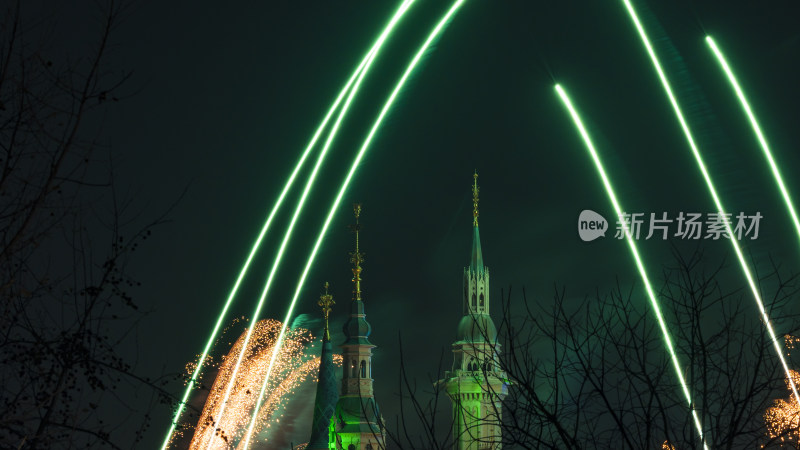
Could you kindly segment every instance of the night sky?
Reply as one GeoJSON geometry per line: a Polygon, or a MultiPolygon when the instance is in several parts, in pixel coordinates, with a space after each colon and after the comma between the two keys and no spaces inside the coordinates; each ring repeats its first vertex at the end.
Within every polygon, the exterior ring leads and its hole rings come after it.
{"type": "MultiPolygon", "coordinates": [[[[481,190],[480,223],[484,259],[491,272],[492,297],[509,288],[520,302],[523,286],[530,302],[549,303],[556,285],[577,301],[620,285],[641,284],[625,244],[611,237],[583,243],[575,227],[581,210],[592,209],[614,222],[614,213],[590,159],[552,85],[562,83],[582,113],[626,211],[647,213],[714,212],[713,204],[658,79],[621,2],[468,0],[407,84],[359,168],[304,287],[297,313],[318,316],[317,300],[327,280],[337,302],[332,315],[341,323],[349,305],[352,202],[362,202],[363,287],[368,319],[373,329],[376,396],[388,422],[395,423],[400,341],[402,337],[409,374],[423,384],[434,378],[442,350],[449,367],[449,350],[461,312],[460,282],[471,249],[471,175],[477,168],[481,190]]],[[[138,327],[138,368],[145,373],[177,372],[200,352],[253,241],[295,163],[328,107],[400,2],[372,1],[298,1],[236,2],[140,0],[129,9],[115,33],[111,67],[133,71],[122,98],[104,120],[103,137],[114,151],[118,188],[133,198],[143,220],[160,214],[177,201],[167,223],[156,228],[133,262],[132,273],[142,284],[134,296],[150,313],[138,327]]],[[[799,199],[800,21],[794,2],[677,1],[636,3],[663,61],[728,211],[763,214],[758,240],[744,243],[756,266],[774,258],[789,272],[800,270],[799,242],[747,120],[703,38],[710,33],[724,51],[750,99],[791,192],[799,199]]],[[[324,165],[272,289],[263,317],[283,318],[305,260],[352,159],[405,66],[448,6],[446,2],[418,1],[374,65],[324,165]]],[[[292,191],[229,317],[250,315],[300,191],[292,191]]],[[[725,274],[733,289],[745,286],[727,241],[699,241],[711,265],[728,260],[725,274]]],[[[76,42],[90,38],[94,17],[69,1],[49,10],[75,30],[76,42]]],[[[671,262],[671,240],[638,241],[656,284],[662,266],[671,262]]],[[[170,410],[161,405],[142,448],[154,448],[168,427],[170,410]]],[[[310,425],[300,422],[300,440],[310,425]]]]}

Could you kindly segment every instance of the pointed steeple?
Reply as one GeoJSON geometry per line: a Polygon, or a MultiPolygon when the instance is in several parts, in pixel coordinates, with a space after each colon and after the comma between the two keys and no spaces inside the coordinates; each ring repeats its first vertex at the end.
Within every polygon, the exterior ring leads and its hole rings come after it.
{"type": "Polygon", "coordinates": [[[353,300],[361,301],[361,293],[360,286],[361,280],[360,275],[362,270],[361,263],[364,262],[364,254],[360,252],[359,245],[359,238],[360,226],[359,221],[361,210],[361,204],[354,204],[354,214],[356,222],[351,228],[355,234],[355,251],[350,253],[351,258],[350,261],[353,265],[352,272],[353,272],[354,294],[353,300]]]}
{"type": "Polygon", "coordinates": [[[479,199],[479,188],[477,184],[478,175],[476,170],[473,176],[474,180],[472,189],[473,195],[473,234],[472,253],[470,266],[470,270],[476,273],[485,271],[484,270],[480,241],[478,221],[479,213],[478,207],[479,199]]]}
{"type": "Polygon", "coordinates": [[[489,315],[489,269],[484,265],[481,248],[478,222],[479,212],[478,208],[479,200],[479,188],[477,184],[478,175],[476,171],[473,175],[473,183],[472,187],[473,201],[473,234],[471,258],[469,266],[464,268],[463,289],[463,311],[464,315],[483,314],[489,315]]]}
{"type": "Polygon", "coordinates": [[[364,303],[362,299],[361,283],[362,281],[361,277],[362,269],[361,265],[364,261],[364,253],[360,252],[359,241],[360,226],[359,221],[361,210],[361,204],[354,204],[354,212],[356,223],[350,227],[355,234],[355,251],[350,253],[350,261],[352,265],[353,299],[351,303],[351,313],[350,317],[344,325],[343,331],[347,339],[343,345],[355,345],[359,344],[372,345],[369,341],[368,338],[371,333],[371,327],[365,318],[364,303]]]}
{"type": "Polygon", "coordinates": [[[330,425],[331,418],[334,414],[339,395],[336,384],[335,367],[333,363],[333,354],[329,331],[329,315],[331,311],[331,306],[335,304],[332,295],[328,294],[329,284],[325,282],[325,293],[320,298],[318,304],[322,309],[324,320],[324,329],[322,339],[322,349],[314,408],[311,434],[307,450],[329,450],[330,425]]]}
{"type": "Polygon", "coordinates": [[[329,315],[332,310],[331,306],[335,304],[332,295],[329,294],[329,284],[327,281],[324,285],[325,290],[325,294],[321,296],[318,305],[322,308],[324,321],[323,341],[330,341],[329,324],[329,315]]]}

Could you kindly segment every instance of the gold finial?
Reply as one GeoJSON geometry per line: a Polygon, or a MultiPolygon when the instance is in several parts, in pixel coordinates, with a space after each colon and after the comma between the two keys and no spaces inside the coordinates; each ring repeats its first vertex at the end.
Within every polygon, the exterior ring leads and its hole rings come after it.
{"type": "Polygon", "coordinates": [[[331,306],[335,304],[335,301],[333,300],[333,296],[328,293],[329,283],[325,282],[324,286],[325,290],[325,294],[321,295],[318,304],[322,309],[323,314],[324,318],[324,336],[326,340],[330,340],[329,325],[329,315],[332,310],[331,306]]]}
{"type": "Polygon", "coordinates": [[[473,226],[478,227],[478,219],[479,213],[478,209],[479,195],[479,188],[477,182],[478,175],[476,170],[473,176],[474,180],[473,189],[473,226]]]}
{"type": "Polygon", "coordinates": [[[351,225],[351,230],[356,234],[356,246],[355,251],[350,253],[350,261],[353,265],[352,271],[354,276],[352,280],[354,283],[354,300],[361,301],[361,292],[360,285],[361,279],[360,275],[362,270],[361,265],[364,261],[364,254],[359,251],[359,234],[360,228],[359,219],[361,211],[361,204],[357,203],[354,206],[354,213],[356,221],[355,225],[351,225]]]}

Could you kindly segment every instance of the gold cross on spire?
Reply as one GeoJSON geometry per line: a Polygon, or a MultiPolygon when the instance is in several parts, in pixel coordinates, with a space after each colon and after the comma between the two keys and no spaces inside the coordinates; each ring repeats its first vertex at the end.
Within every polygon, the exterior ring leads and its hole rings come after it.
{"type": "Polygon", "coordinates": [[[351,230],[355,232],[356,238],[356,244],[355,251],[350,253],[350,261],[353,265],[352,271],[354,276],[352,280],[354,283],[354,300],[361,301],[361,292],[360,285],[361,279],[360,275],[362,270],[361,265],[364,261],[364,254],[359,251],[359,234],[360,228],[359,219],[361,211],[361,204],[357,203],[354,206],[354,213],[356,221],[355,225],[351,225],[351,230]]]}
{"type": "Polygon", "coordinates": [[[473,189],[473,226],[478,227],[478,219],[479,213],[478,209],[479,195],[479,188],[477,182],[478,175],[476,170],[473,176],[474,180],[473,189]]]}
{"type": "Polygon", "coordinates": [[[331,306],[335,304],[335,301],[333,300],[333,296],[328,293],[329,283],[325,282],[324,286],[325,290],[325,294],[321,295],[318,304],[322,309],[323,314],[324,318],[324,336],[326,340],[330,340],[329,325],[329,315],[332,310],[331,306]]]}

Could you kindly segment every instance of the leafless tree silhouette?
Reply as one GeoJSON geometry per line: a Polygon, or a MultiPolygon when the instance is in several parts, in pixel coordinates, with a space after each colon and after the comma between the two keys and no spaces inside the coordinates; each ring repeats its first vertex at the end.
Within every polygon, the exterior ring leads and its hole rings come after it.
{"type": "Polygon", "coordinates": [[[87,27],[96,26],[98,39],[90,50],[76,49],[78,54],[63,55],[58,18],[42,18],[31,11],[40,11],[29,2],[6,2],[0,12],[0,332],[0,447],[23,449],[130,447],[140,440],[149,422],[148,407],[162,395],[169,398],[158,382],[136,374],[128,347],[132,333],[143,314],[129,293],[137,283],[129,274],[130,256],[162,218],[146,221],[132,211],[130,201],[122,198],[114,189],[113,154],[98,138],[106,107],[118,103],[118,92],[128,75],[111,70],[106,63],[111,34],[124,10],[113,1],[97,2],[95,21],[88,20],[87,27]]]}
{"type": "MultiPolygon", "coordinates": [[[[499,365],[511,384],[501,410],[489,411],[486,416],[502,417],[502,445],[506,448],[548,449],[618,448],[635,449],[689,449],[702,448],[684,395],[673,368],[659,325],[641,286],[617,287],[610,292],[579,301],[568,300],[564,289],[556,289],[551,302],[529,300],[523,288],[521,298],[501,292],[503,306],[498,325],[499,365]]],[[[786,377],[749,290],[729,288],[722,280],[725,266],[721,263],[709,272],[702,252],[695,251],[685,258],[675,250],[675,264],[664,269],[658,297],[710,448],[797,448],[799,411],[785,384],[786,377]]],[[[782,337],[798,334],[797,276],[784,276],[775,263],[758,278],[771,320],[782,337]]],[[[407,440],[399,448],[452,448],[452,435],[440,435],[411,446],[407,440]]],[[[424,424],[431,422],[431,411],[415,406],[416,418],[424,424]]],[[[478,440],[478,448],[496,448],[494,436],[478,440]]],[[[475,377],[491,378],[484,365],[475,377]]],[[[397,424],[402,429],[413,424],[408,421],[397,424]]]]}

